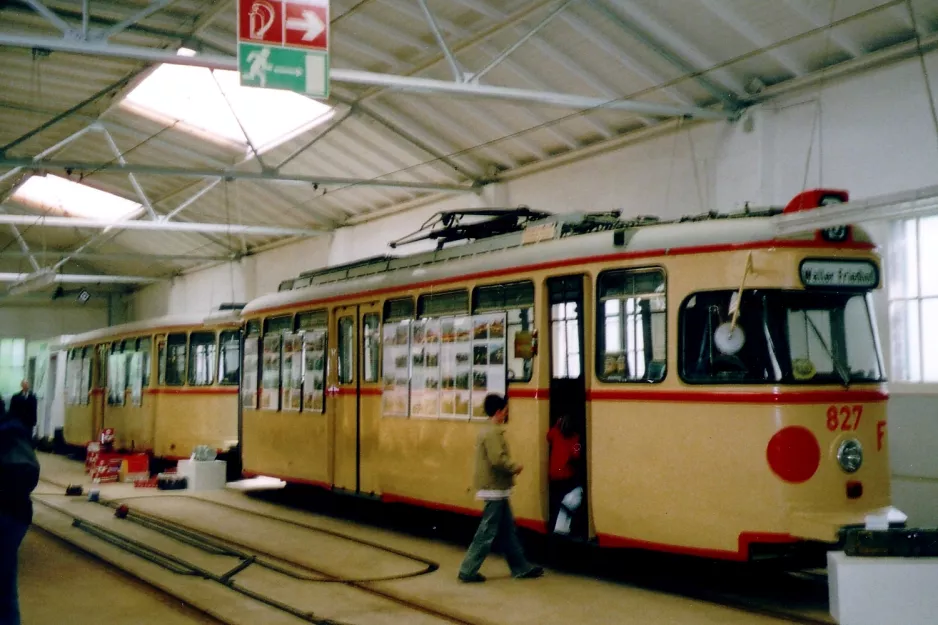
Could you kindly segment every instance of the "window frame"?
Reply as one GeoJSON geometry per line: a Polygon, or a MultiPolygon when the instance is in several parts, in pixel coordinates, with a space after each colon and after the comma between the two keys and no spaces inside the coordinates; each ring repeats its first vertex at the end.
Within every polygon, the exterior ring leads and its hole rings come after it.
{"type": "Polygon", "coordinates": [[[448,316],[454,316],[467,315],[471,314],[471,302],[468,288],[464,288],[437,292],[425,293],[420,295],[417,300],[416,313],[416,318],[438,318],[448,316]],[[455,301],[456,297],[464,300],[462,308],[448,307],[444,310],[437,310],[427,311],[427,303],[432,305],[436,300],[444,304],[448,304],[451,299],[455,301]]]}
{"type": "Polygon", "coordinates": [[[217,360],[216,383],[221,386],[236,386],[240,385],[241,378],[242,358],[242,339],[240,329],[223,329],[218,332],[217,345],[217,360]],[[223,368],[224,360],[224,346],[226,342],[226,336],[230,338],[233,336],[234,341],[237,345],[237,379],[233,382],[226,382],[223,368]]]}
{"type": "Polygon", "coordinates": [[[365,313],[361,316],[361,351],[360,356],[361,368],[361,382],[368,384],[377,384],[381,382],[381,361],[382,325],[381,314],[377,311],[365,313]],[[369,360],[365,356],[370,346],[375,352],[371,360],[374,364],[373,371],[366,371],[365,364],[369,360]],[[369,320],[374,320],[375,324],[372,328],[369,324],[369,320]],[[370,336],[369,332],[374,332],[370,336]]]}
{"type": "MultiPolygon", "coordinates": [[[[509,312],[514,311],[525,311],[530,310],[531,314],[529,331],[537,336],[536,314],[537,289],[533,280],[517,280],[510,282],[504,282],[476,285],[472,290],[470,300],[470,316],[503,311],[506,315],[506,364],[510,374],[511,368],[507,363],[514,359],[518,359],[515,354],[514,341],[509,341],[512,327],[520,324],[511,324],[509,312]],[[520,305],[510,306],[504,294],[508,288],[517,285],[530,285],[530,304],[524,306],[520,305]],[[480,307],[479,302],[481,292],[500,287],[503,291],[501,306],[485,307],[480,307]]],[[[534,365],[537,359],[535,355],[528,359],[519,359],[525,363],[527,370],[527,376],[517,378],[507,377],[507,384],[521,384],[530,383],[534,378],[534,365]]]]}
{"type": "Polygon", "coordinates": [[[218,332],[214,330],[196,330],[188,333],[187,341],[186,368],[186,386],[197,387],[206,387],[215,385],[218,362],[218,332]],[[198,382],[193,379],[193,367],[196,363],[193,359],[198,357],[195,350],[192,348],[205,346],[214,347],[209,357],[211,361],[208,364],[208,370],[209,378],[207,382],[198,382]],[[200,342],[193,345],[193,338],[203,336],[207,337],[212,336],[212,343],[200,342]]]}
{"type": "Polygon", "coordinates": [[[166,355],[164,366],[164,378],[163,382],[165,386],[179,387],[183,387],[187,385],[188,377],[188,353],[189,341],[187,332],[166,333],[165,351],[166,355]],[[180,345],[184,347],[184,352],[183,359],[185,366],[179,382],[170,382],[168,374],[169,368],[169,358],[172,347],[177,347],[180,345]],[[173,337],[182,337],[182,343],[172,341],[173,337]]]}
{"type": "MultiPolygon", "coordinates": [[[[668,348],[670,338],[668,333],[669,313],[668,273],[665,267],[660,265],[634,267],[622,267],[604,270],[597,275],[595,283],[595,301],[594,358],[595,376],[602,384],[661,384],[667,379],[670,372],[668,348]],[[654,341],[654,331],[650,321],[655,313],[659,313],[664,315],[663,360],[664,369],[660,377],[656,378],[649,377],[648,372],[649,365],[654,361],[654,345],[644,346],[644,350],[652,352],[651,357],[645,364],[645,375],[641,377],[627,377],[623,379],[611,379],[605,374],[606,336],[606,320],[603,279],[615,274],[654,274],[659,273],[663,287],[664,310],[649,312],[649,331],[654,341]]],[[[616,317],[621,317],[622,331],[625,331],[625,319],[628,314],[621,308],[616,317]]],[[[625,346],[625,358],[632,351],[630,346],[625,346]]],[[[649,295],[649,293],[632,293],[633,296],[649,295]]],[[[611,298],[622,302],[626,298],[611,298]]]]}
{"type": "Polygon", "coordinates": [[[336,320],[337,348],[337,382],[341,385],[348,385],[355,384],[357,378],[356,371],[358,344],[355,330],[356,326],[355,316],[350,314],[341,316],[336,320]],[[350,328],[351,332],[351,344],[345,345],[343,333],[344,328],[350,328]],[[345,358],[350,358],[350,362],[347,373],[351,376],[346,378],[343,364],[345,358]],[[348,326],[344,326],[347,321],[348,326]]]}

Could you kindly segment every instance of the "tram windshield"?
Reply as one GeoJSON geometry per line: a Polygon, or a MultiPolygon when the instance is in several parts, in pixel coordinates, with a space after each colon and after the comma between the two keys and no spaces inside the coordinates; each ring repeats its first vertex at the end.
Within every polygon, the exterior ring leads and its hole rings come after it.
{"type": "Polygon", "coordinates": [[[878,382],[884,380],[882,362],[875,330],[869,293],[853,291],[790,291],[757,289],[744,290],[740,298],[735,290],[698,292],[685,300],[680,313],[681,337],[681,375],[689,383],[735,383],[838,384],[845,386],[855,383],[878,382]]]}

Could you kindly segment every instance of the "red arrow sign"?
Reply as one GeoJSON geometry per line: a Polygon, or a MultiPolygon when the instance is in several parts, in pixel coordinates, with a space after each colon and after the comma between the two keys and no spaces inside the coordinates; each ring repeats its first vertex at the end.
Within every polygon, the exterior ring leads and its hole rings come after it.
{"type": "Polygon", "coordinates": [[[284,0],[284,43],[289,46],[328,51],[329,15],[328,0],[284,0]]]}

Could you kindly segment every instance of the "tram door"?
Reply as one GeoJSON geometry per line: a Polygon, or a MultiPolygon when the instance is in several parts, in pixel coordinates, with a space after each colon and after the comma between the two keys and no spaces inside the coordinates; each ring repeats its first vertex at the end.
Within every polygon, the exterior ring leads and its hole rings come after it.
{"type": "MultiPolygon", "coordinates": [[[[585,321],[584,300],[584,275],[573,275],[547,279],[547,289],[549,301],[550,345],[550,424],[551,428],[561,417],[566,417],[582,442],[586,442],[586,388],[584,330],[585,321]]],[[[581,458],[577,463],[578,472],[576,482],[583,487],[583,497],[570,532],[570,537],[586,537],[587,529],[584,510],[588,510],[587,502],[586,447],[584,444],[581,458]]],[[[549,495],[551,510],[556,510],[561,500],[567,493],[551,487],[549,495]]]]}
{"type": "Polygon", "coordinates": [[[381,391],[378,376],[378,353],[380,325],[380,307],[374,304],[336,308],[334,333],[337,338],[337,393],[335,397],[334,458],[333,482],[336,489],[359,494],[374,494],[377,490],[376,472],[370,465],[376,457],[377,443],[377,420],[380,410],[381,391]]]}

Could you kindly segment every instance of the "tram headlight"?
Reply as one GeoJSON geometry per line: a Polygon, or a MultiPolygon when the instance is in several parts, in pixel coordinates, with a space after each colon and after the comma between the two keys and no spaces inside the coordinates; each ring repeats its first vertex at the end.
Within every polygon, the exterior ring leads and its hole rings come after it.
{"type": "Polygon", "coordinates": [[[843,471],[847,473],[854,473],[859,469],[862,464],[863,456],[862,445],[855,439],[850,439],[842,442],[838,449],[837,458],[839,464],[843,471]]]}

